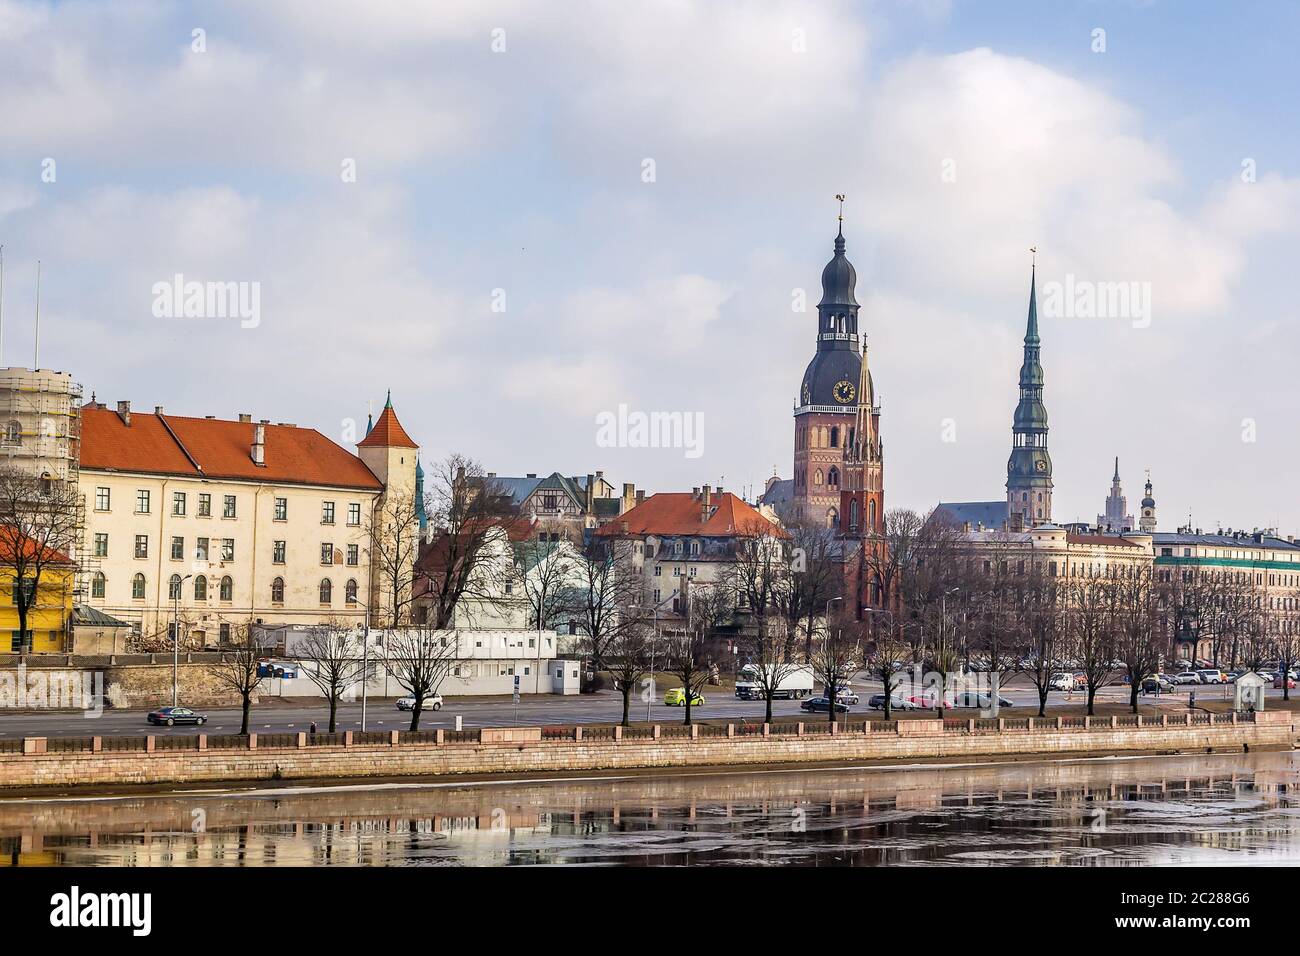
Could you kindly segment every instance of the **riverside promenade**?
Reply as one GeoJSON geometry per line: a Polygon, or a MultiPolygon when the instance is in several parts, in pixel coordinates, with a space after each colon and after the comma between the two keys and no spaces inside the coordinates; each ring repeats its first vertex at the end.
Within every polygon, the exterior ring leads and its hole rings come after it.
{"type": "Polygon", "coordinates": [[[521,727],[377,733],[155,736],[62,738],[26,737],[0,745],[0,790],[278,780],[313,780],[381,777],[547,773],[594,770],[916,760],[949,760],[1126,753],[1237,752],[1291,748],[1296,738],[1296,715],[1290,712],[1242,713],[1189,712],[1183,715],[980,719],[878,720],[832,724],[825,721],[672,725],[645,724],[628,727],[521,727]]]}

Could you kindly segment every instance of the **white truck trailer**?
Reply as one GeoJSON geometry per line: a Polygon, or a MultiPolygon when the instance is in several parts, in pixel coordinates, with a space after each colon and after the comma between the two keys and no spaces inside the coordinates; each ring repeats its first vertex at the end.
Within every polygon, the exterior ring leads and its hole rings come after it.
{"type": "Polygon", "coordinates": [[[814,682],[812,669],[805,665],[765,665],[747,664],[740,669],[735,688],[735,697],[746,700],[760,700],[765,698],[763,673],[777,674],[780,678],[774,689],[773,697],[779,699],[800,699],[809,697],[813,694],[814,682]]]}

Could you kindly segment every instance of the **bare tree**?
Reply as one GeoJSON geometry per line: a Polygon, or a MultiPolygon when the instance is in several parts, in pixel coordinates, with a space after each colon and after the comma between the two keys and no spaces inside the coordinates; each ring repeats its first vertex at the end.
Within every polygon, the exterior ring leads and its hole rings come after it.
{"type": "Polygon", "coordinates": [[[841,541],[836,538],[834,530],[808,521],[791,524],[787,529],[790,537],[782,540],[791,572],[784,585],[775,591],[777,606],[786,623],[785,631],[789,640],[794,643],[802,630],[804,641],[803,653],[805,661],[810,658],[818,620],[824,617],[828,602],[843,596],[845,584],[841,541]]]}
{"type": "Polygon", "coordinates": [[[219,659],[213,666],[212,675],[217,684],[230,690],[239,696],[241,701],[241,725],[239,734],[248,735],[252,699],[263,679],[259,672],[262,649],[255,643],[252,626],[247,623],[233,625],[230,647],[222,651],[219,659]]]}
{"type": "Polygon", "coordinates": [[[885,720],[891,719],[893,691],[899,681],[898,672],[910,655],[910,648],[890,611],[883,611],[871,616],[868,635],[871,641],[872,650],[868,672],[881,681],[884,699],[883,710],[885,720]]]}
{"type": "Polygon", "coordinates": [[[1059,592],[1055,581],[1048,576],[1038,561],[1032,561],[1022,582],[1017,582],[1014,594],[1017,627],[1028,650],[1026,673],[1035,688],[1038,699],[1038,717],[1044,717],[1053,674],[1058,671],[1064,656],[1064,645],[1059,592]]]}
{"type": "Polygon", "coordinates": [[[412,498],[386,495],[366,519],[365,530],[370,561],[376,576],[376,592],[367,599],[375,605],[372,621],[392,628],[409,621],[411,604],[415,595],[416,564],[420,548],[419,524],[417,502],[412,498]]]}
{"type": "Polygon", "coordinates": [[[75,484],[38,477],[11,465],[0,466],[0,567],[12,581],[13,601],[18,617],[20,639],[24,650],[30,650],[32,643],[28,624],[31,612],[38,607],[65,606],[65,589],[71,588],[76,569],[72,556],[80,530],[81,500],[75,484]]]}
{"type": "Polygon", "coordinates": [[[302,671],[322,693],[327,700],[329,709],[328,732],[333,734],[337,728],[337,710],[339,701],[362,677],[361,645],[355,628],[337,621],[330,621],[310,629],[293,654],[302,666],[302,671]]]}
{"type": "Polygon", "coordinates": [[[835,614],[828,620],[827,633],[815,644],[811,660],[815,678],[822,684],[828,704],[827,718],[830,723],[834,723],[836,719],[835,707],[841,690],[847,687],[861,659],[861,643],[858,631],[859,624],[851,619],[842,621],[835,614]]]}
{"type": "Polygon", "coordinates": [[[495,480],[487,478],[478,464],[462,456],[454,454],[432,468],[426,511],[435,529],[434,537],[419,558],[420,598],[429,604],[429,624],[439,630],[451,628],[456,610],[463,600],[492,606],[500,600],[503,577],[509,573],[509,564],[501,562],[500,543],[512,528],[525,526],[525,520],[512,512],[509,500],[495,480]]]}
{"type": "Polygon", "coordinates": [[[711,642],[718,630],[732,616],[732,607],[725,589],[707,586],[693,589],[687,594],[688,610],[685,624],[666,632],[664,638],[668,671],[680,680],[685,697],[684,724],[691,725],[692,700],[700,692],[710,675],[709,651],[711,642]]]}
{"type": "Polygon", "coordinates": [[[577,570],[576,554],[570,542],[557,533],[551,534],[542,528],[529,538],[514,545],[514,560],[511,572],[512,580],[528,609],[531,625],[540,631],[553,626],[556,620],[575,601],[572,592],[577,570]]]}
{"type": "Polygon", "coordinates": [[[622,699],[622,726],[628,726],[630,722],[630,700],[632,692],[648,673],[651,665],[651,640],[653,624],[641,618],[629,620],[613,630],[612,638],[604,644],[605,664],[612,676],[622,699]]]}
{"type": "Polygon", "coordinates": [[[1119,660],[1123,661],[1130,680],[1130,705],[1134,714],[1138,713],[1138,699],[1142,680],[1158,668],[1162,656],[1163,642],[1159,625],[1159,609],[1153,581],[1153,570],[1149,567],[1133,568],[1132,573],[1115,579],[1114,619],[1115,643],[1119,660]]]}
{"type": "Polygon", "coordinates": [[[1274,638],[1274,646],[1279,665],[1284,700],[1290,701],[1290,691],[1289,674],[1300,659],[1300,631],[1297,627],[1296,616],[1293,611],[1278,621],[1278,631],[1274,638]]]}
{"type": "Polygon", "coordinates": [[[643,587],[641,579],[634,565],[631,542],[593,536],[574,561],[573,577],[577,586],[569,612],[590,654],[594,671],[599,672],[607,666],[606,660],[611,644],[622,644],[621,629],[638,627],[637,616],[631,609],[641,601],[643,587]]]}
{"type": "Polygon", "coordinates": [[[425,700],[435,695],[459,658],[459,640],[457,631],[408,626],[390,631],[385,642],[387,669],[401,687],[413,698],[409,731],[417,731],[425,700]]]}
{"type": "Polygon", "coordinates": [[[1087,683],[1087,715],[1094,716],[1096,692],[1109,681],[1112,673],[1111,662],[1115,659],[1114,634],[1114,579],[1078,577],[1065,588],[1066,612],[1066,638],[1068,653],[1077,658],[1087,683]]]}
{"type": "Polygon", "coordinates": [[[789,537],[765,521],[763,527],[754,529],[755,533],[737,539],[734,559],[719,576],[719,586],[728,590],[738,610],[748,615],[751,624],[741,638],[753,678],[765,701],[765,723],[772,721],[772,700],[783,683],[800,670],[801,664],[787,627],[788,619],[781,610],[791,593],[804,586],[792,572],[787,543],[789,537]]]}

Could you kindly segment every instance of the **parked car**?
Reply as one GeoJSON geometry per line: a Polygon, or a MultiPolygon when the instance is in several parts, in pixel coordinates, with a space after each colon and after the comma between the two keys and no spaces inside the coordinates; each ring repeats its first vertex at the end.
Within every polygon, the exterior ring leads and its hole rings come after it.
{"type": "MultiPolygon", "coordinates": [[[[1279,672],[1274,679],[1274,689],[1283,689],[1283,677],[1279,672]]],[[[1296,685],[1296,681],[1292,678],[1286,677],[1286,687],[1289,689],[1295,689],[1296,685]]]]}
{"type": "MultiPolygon", "coordinates": [[[[443,698],[439,695],[435,694],[424,698],[421,708],[422,712],[430,710],[437,711],[441,709],[443,705],[443,698]]],[[[403,711],[412,711],[415,706],[415,696],[405,696],[396,701],[397,709],[403,711]]]]}
{"type": "Polygon", "coordinates": [[[1088,679],[1086,673],[1075,673],[1074,678],[1075,690],[1086,690],[1088,683],[1088,679]]]}
{"type": "MultiPolygon", "coordinates": [[[[686,707],[686,692],[684,688],[679,687],[670,689],[665,693],[664,700],[664,705],[686,707]]],[[[692,694],[690,702],[692,706],[700,706],[704,705],[705,701],[704,697],[697,692],[692,694]]]]}
{"type": "Polygon", "coordinates": [[[915,695],[905,699],[917,709],[942,709],[949,706],[944,700],[936,695],[933,694],[929,695],[915,695]]]}
{"type": "Polygon", "coordinates": [[[1049,688],[1053,690],[1062,691],[1073,691],[1076,687],[1074,675],[1070,673],[1056,673],[1051,676],[1049,683],[1049,688]]]}
{"type": "Polygon", "coordinates": [[[1172,683],[1177,686],[1188,685],[1197,685],[1203,683],[1197,672],[1188,670],[1181,672],[1170,677],[1172,683]]]}
{"type": "MultiPolygon", "coordinates": [[[[991,709],[992,704],[992,698],[990,694],[978,694],[974,692],[963,692],[955,695],[951,707],[958,708],[991,709]]],[[[998,700],[999,708],[1014,707],[1014,702],[999,695],[998,700]]]]}
{"type": "MultiPolygon", "coordinates": [[[[917,706],[907,699],[895,695],[890,698],[890,706],[891,710],[900,710],[904,711],[917,710],[917,706]]],[[[870,697],[868,701],[868,707],[875,710],[884,710],[885,694],[875,694],[870,697]]]]}
{"type": "Polygon", "coordinates": [[[1174,682],[1169,675],[1163,674],[1156,674],[1144,678],[1141,685],[1142,692],[1147,693],[1153,693],[1169,691],[1174,687],[1174,682]]]}
{"type": "MultiPolygon", "coordinates": [[[[830,701],[823,696],[808,699],[803,701],[800,706],[802,710],[810,712],[828,712],[831,707],[830,701]]],[[[834,710],[838,713],[848,712],[849,706],[836,700],[834,704],[834,710]]]]}
{"type": "Polygon", "coordinates": [[[199,713],[191,709],[177,706],[178,707],[165,707],[147,713],[147,720],[149,724],[172,726],[178,724],[188,724],[203,725],[207,719],[207,715],[199,713]]]}
{"type": "Polygon", "coordinates": [[[1216,668],[1208,668],[1195,671],[1200,677],[1202,683],[1207,684],[1221,684],[1226,682],[1226,675],[1221,671],[1216,668]]]}
{"type": "Polygon", "coordinates": [[[837,701],[851,706],[855,706],[859,704],[860,700],[859,695],[850,688],[842,688],[837,690],[836,697],[837,701]]]}

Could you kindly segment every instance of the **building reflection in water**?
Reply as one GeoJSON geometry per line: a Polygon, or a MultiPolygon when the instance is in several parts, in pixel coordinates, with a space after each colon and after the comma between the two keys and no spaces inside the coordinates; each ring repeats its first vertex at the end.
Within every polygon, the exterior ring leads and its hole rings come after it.
{"type": "Polygon", "coordinates": [[[407,781],[351,786],[136,796],[103,800],[0,800],[0,865],[515,865],[564,863],[643,865],[719,864],[882,865],[1146,865],[1156,863],[1300,862],[1300,756],[1293,752],[923,768],[849,768],[627,777],[565,782],[422,786],[407,781]]]}

